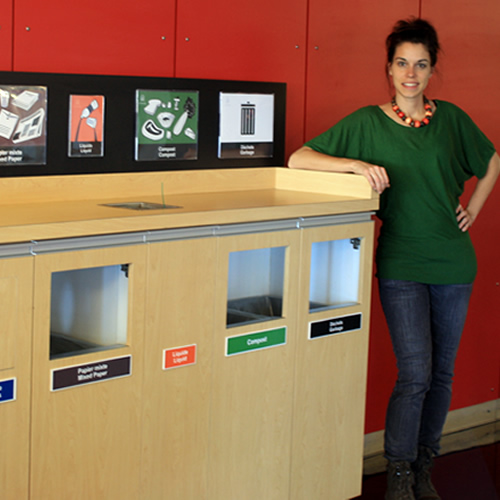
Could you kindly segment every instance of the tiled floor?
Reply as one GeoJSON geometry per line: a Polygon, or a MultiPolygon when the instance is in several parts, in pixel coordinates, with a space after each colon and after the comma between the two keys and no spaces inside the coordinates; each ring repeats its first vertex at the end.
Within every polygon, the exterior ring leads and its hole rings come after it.
{"type": "MultiPolygon", "coordinates": [[[[450,454],[436,458],[433,473],[433,482],[443,500],[500,500],[500,442],[496,444],[450,454]]],[[[379,474],[365,477],[363,484],[363,494],[355,500],[383,500],[386,486],[386,474],[379,474]]]]}

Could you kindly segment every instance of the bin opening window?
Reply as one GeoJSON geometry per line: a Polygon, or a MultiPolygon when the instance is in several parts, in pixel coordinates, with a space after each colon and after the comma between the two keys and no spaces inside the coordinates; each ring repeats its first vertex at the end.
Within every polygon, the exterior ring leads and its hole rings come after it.
{"type": "Polygon", "coordinates": [[[286,247],[273,247],[229,253],[227,318],[227,327],[269,320],[275,318],[281,318],[283,314],[283,296],[286,247]]]}
{"type": "Polygon", "coordinates": [[[127,339],[128,297],[128,264],[56,272],[52,274],[51,291],[50,344],[50,355],[51,359],[125,346],[127,339]]]}
{"type": "Polygon", "coordinates": [[[350,238],[339,240],[316,242],[312,244],[311,253],[309,306],[310,312],[331,308],[348,306],[359,303],[360,260],[363,238],[350,238]]]}

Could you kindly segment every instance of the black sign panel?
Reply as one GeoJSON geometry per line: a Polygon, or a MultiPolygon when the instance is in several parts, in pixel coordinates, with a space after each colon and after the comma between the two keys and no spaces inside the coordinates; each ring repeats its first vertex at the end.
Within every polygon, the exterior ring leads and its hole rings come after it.
{"type": "Polygon", "coordinates": [[[52,371],[52,386],[50,390],[55,391],[62,389],[123,377],[131,375],[131,356],[104,360],[93,363],[73,366],[65,368],[57,369],[52,371]]]}
{"type": "Polygon", "coordinates": [[[333,318],[310,323],[309,338],[314,339],[326,336],[329,336],[350,331],[361,329],[362,315],[360,312],[359,314],[333,318]]]}
{"type": "MultiPolygon", "coordinates": [[[[116,173],[258,167],[274,167],[285,163],[286,83],[161,77],[70,74],[0,71],[0,129],[4,128],[0,143],[10,141],[13,150],[0,157],[0,177],[6,177],[116,173]],[[253,142],[272,142],[272,148],[261,153],[258,148],[246,147],[238,148],[230,162],[219,157],[218,136],[220,121],[220,93],[242,94],[255,96],[274,95],[272,107],[271,139],[259,139],[261,109],[243,111],[244,124],[241,134],[243,146],[253,146],[253,142]],[[13,106],[9,93],[1,91],[13,86],[29,89],[43,88],[47,97],[43,119],[39,114],[39,104],[46,99],[42,95],[30,110],[13,106]],[[148,118],[137,128],[137,92],[141,88],[157,93],[178,91],[167,101],[156,96],[146,100],[148,118]],[[75,108],[77,121],[82,123],[78,136],[71,134],[68,127],[71,105],[70,96],[90,96],[92,108],[75,108]],[[43,164],[39,157],[31,158],[35,153],[23,139],[40,134],[37,140],[46,139],[43,164]],[[135,153],[136,136],[150,139],[149,145],[158,144],[137,159],[135,153]],[[187,94],[198,96],[195,109],[183,99],[176,105],[175,98],[181,98],[187,94]],[[98,114],[103,109],[98,98],[103,98],[105,103],[105,124],[104,137],[99,133],[103,122],[98,114]],[[72,141],[81,141],[76,156],[67,154],[72,141]],[[94,143],[99,143],[102,138],[105,144],[104,154],[95,155],[94,143]],[[82,136],[84,130],[91,135],[84,140],[82,136]]],[[[24,98],[24,108],[31,103],[24,98]]]]}

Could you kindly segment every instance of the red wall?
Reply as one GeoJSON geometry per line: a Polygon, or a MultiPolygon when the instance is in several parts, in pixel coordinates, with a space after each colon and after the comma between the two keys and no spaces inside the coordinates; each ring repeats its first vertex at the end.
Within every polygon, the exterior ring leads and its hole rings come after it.
{"type": "Polygon", "coordinates": [[[0,19],[0,69],[8,70],[12,69],[12,58],[13,54],[12,47],[12,35],[13,13],[13,0],[0,0],[0,12],[2,13],[0,19]]]}
{"type": "Polygon", "coordinates": [[[109,74],[126,74],[148,76],[173,76],[174,61],[175,0],[148,0],[144,2],[109,0],[101,1],[69,2],[65,0],[49,0],[42,2],[35,0],[14,0],[13,71],[24,71],[109,74]]]}
{"type": "MultiPolygon", "coordinates": [[[[390,99],[385,78],[384,38],[396,19],[420,14],[436,24],[445,52],[440,63],[440,74],[433,76],[428,95],[453,101],[469,113],[499,148],[500,130],[497,125],[500,97],[498,54],[500,50],[500,3],[496,0],[382,0],[375,2],[360,0],[255,0],[251,2],[235,2],[231,0],[150,0],[143,2],[120,0],[69,2],[62,0],[0,0],[2,16],[0,27],[0,70],[109,74],[275,81],[288,83],[286,149],[289,154],[307,139],[323,131],[346,114],[363,105],[381,103],[390,99]]],[[[498,186],[472,230],[480,264],[480,268],[462,346],[459,355],[453,403],[455,409],[499,398],[500,369],[500,261],[498,257],[500,190],[498,186]]],[[[396,373],[389,339],[374,286],[366,432],[383,429],[386,405],[396,373]]]]}
{"type": "MultiPolygon", "coordinates": [[[[500,105],[500,67],[497,62],[500,51],[500,31],[498,27],[500,16],[500,3],[496,0],[482,0],[476,3],[465,0],[454,0],[452,9],[440,2],[423,2],[423,14],[440,27],[442,43],[446,51],[443,60],[441,78],[433,84],[439,89],[439,94],[463,107],[500,149],[500,129],[495,115],[500,105]]],[[[479,261],[479,269],[466,329],[457,362],[455,392],[453,407],[461,407],[499,398],[500,332],[500,261],[498,257],[500,193],[500,182],[471,231],[479,261]]],[[[466,193],[470,194],[472,185],[466,193]]]]}

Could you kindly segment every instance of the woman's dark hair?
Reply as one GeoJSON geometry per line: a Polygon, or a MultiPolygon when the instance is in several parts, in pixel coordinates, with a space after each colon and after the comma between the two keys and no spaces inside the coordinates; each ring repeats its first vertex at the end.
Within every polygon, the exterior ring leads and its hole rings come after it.
{"type": "Polygon", "coordinates": [[[401,20],[396,23],[391,34],[386,38],[387,62],[392,63],[396,49],[399,45],[406,42],[423,44],[427,49],[430,55],[432,68],[436,65],[440,47],[436,30],[428,21],[418,18],[413,17],[407,20],[401,20]]]}

